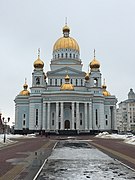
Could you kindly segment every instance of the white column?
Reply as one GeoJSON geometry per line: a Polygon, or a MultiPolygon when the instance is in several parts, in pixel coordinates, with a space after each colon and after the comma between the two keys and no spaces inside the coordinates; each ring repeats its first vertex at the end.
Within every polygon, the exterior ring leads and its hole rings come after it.
{"type": "Polygon", "coordinates": [[[91,101],[89,104],[89,130],[92,130],[92,112],[91,101]]]}
{"type": "Polygon", "coordinates": [[[71,129],[74,130],[74,102],[72,102],[72,122],[71,129]]]}
{"type": "Polygon", "coordinates": [[[117,130],[117,126],[116,117],[116,106],[113,106],[113,115],[114,127],[114,128],[112,129],[117,130]]]}
{"type": "Polygon", "coordinates": [[[50,130],[50,102],[48,102],[48,106],[47,117],[47,130],[50,130]]]}
{"type": "Polygon", "coordinates": [[[61,102],[61,130],[65,129],[64,128],[63,115],[63,102],[61,102]]]}
{"type": "Polygon", "coordinates": [[[56,124],[55,125],[57,131],[58,129],[58,122],[59,110],[59,104],[60,103],[56,102],[56,124]]]}
{"type": "Polygon", "coordinates": [[[43,121],[42,130],[45,130],[46,128],[46,103],[43,103],[43,121]]]}
{"type": "Polygon", "coordinates": [[[87,130],[88,129],[87,124],[88,124],[87,121],[87,103],[83,103],[85,104],[85,130],[87,130]]]}
{"type": "Polygon", "coordinates": [[[80,125],[79,120],[79,102],[77,102],[76,105],[76,129],[79,130],[79,123],[80,125]]]}

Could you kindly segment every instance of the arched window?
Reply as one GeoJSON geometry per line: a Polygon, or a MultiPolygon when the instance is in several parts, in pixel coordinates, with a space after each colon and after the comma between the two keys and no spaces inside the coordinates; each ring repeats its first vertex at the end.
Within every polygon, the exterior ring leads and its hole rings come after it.
{"type": "Polygon", "coordinates": [[[35,126],[38,126],[38,109],[36,109],[36,119],[35,126]]]}
{"type": "Polygon", "coordinates": [[[57,79],[55,79],[55,84],[57,87],[57,79]]]}
{"type": "Polygon", "coordinates": [[[98,81],[96,77],[94,80],[94,87],[98,87],[98,81]]]}
{"type": "Polygon", "coordinates": [[[59,59],[59,55],[58,53],[58,57],[59,59]]]}
{"type": "Polygon", "coordinates": [[[62,79],[60,79],[60,85],[62,85],[62,79]]]}
{"type": "Polygon", "coordinates": [[[73,58],[75,58],[75,54],[73,54],[73,58]]]}
{"type": "Polygon", "coordinates": [[[72,58],[72,54],[70,52],[70,58],[72,58]]]}
{"type": "Polygon", "coordinates": [[[81,86],[83,86],[83,79],[81,79],[81,86]]]}
{"type": "Polygon", "coordinates": [[[72,85],[72,79],[70,80],[71,82],[72,85]]]}
{"type": "Polygon", "coordinates": [[[50,79],[50,85],[52,85],[52,79],[50,79]]]}
{"type": "Polygon", "coordinates": [[[96,108],[96,115],[95,113],[96,117],[96,125],[98,125],[98,112],[96,108]]]}
{"type": "Polygon", "coordinates": [[[63,52],[61,55],[61,58],[63,58],[63,52]]]}
{"type": "Polygon", "coordinates": [[[67,59],[67,53],[65,54],[66,56],[67,59]]]}

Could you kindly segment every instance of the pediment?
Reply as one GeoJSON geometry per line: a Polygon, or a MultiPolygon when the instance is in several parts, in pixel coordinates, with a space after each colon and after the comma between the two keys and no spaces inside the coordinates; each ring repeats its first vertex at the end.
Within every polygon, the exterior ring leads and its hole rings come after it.
{"type": "Polygon", "coordinates": [[[49,71],[47,72],[47,76],[65,76],[65,74],[67,74],[73,76],[85,76],[85,72],[74,69],[70,67],[64,67],[53,71],[49,71]]]}

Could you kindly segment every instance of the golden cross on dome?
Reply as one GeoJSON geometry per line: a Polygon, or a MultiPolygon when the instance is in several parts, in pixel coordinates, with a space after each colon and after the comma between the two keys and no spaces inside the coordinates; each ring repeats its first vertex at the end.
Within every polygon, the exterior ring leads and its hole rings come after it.
{"type": "Polygon", "coordinates": [[[65,17],[65,25],[67,25],[67,17],[65,17]]]}
{"type": "Polygon", "coordinates": [[[25,84],[27,84],[27,78],[25,78],[25,84]]]}
{"type": "Polygon", "coordinates": [[[40,58],[40,48],[38,48],[38,58],[40,58]]]}
{"type": "Polygon", "coordinates": [[[94,60],[95,58],[95,54],[96,52],[94,48],[94,50],[94,60]]]}
{"type": "Polygon", "coordinates": [[[103,80],[103,84],[105,85],[105,77],[103,80]]]}

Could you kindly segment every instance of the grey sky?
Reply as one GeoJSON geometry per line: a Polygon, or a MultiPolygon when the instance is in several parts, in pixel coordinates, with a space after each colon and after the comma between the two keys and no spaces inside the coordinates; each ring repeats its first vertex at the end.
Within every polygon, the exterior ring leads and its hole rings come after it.
{"type": "Polygon", "coordinates": [[[107,90],[112,94],[116,95],[119,102],[127,98],[127,94],[130,88],[135,89],[135,83],[134,79],[135,75],[135,19],[135,1],[133,0],[67,0],[69,1],[61,0],[0,0],[0,60],[1,64],[0,75],[1,79],[0,92],[0,109],[4,116],[6,117],[10,116],[13,122],[14,118],[14,97],[23,89],[24,79],[27,78],[27,82],[30,88],[33,68],[33,63],[37,57],[37,49],[41,47],[41,58],[45,64],[44,72],[49,70],[50,61],[52,57],[52,49],[55,42],[58,38],[62,36],[62,28],[65,22],[65,17],[68,17],[68,25],[71,30],[70,36],[76,39],[80,47],[81,53],[81,57],[83,64],[83,70],[87,71],[89,62],[93,59],[93,49],[96,48],[96,59],[100,60],[102,77],[106,79],[107,90]]]}

